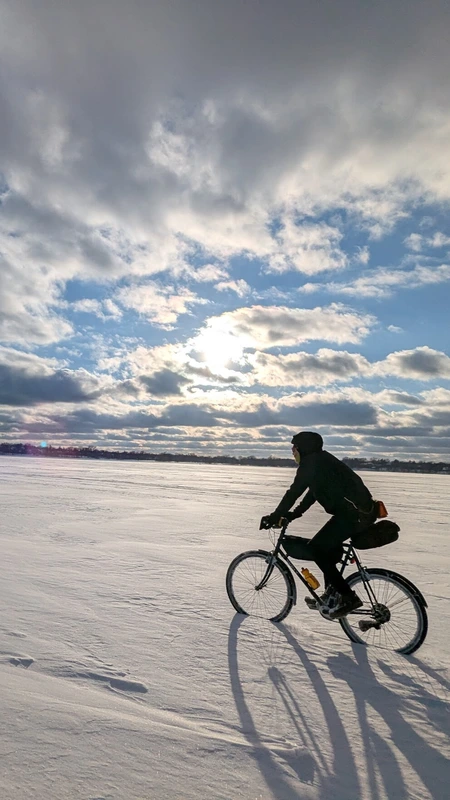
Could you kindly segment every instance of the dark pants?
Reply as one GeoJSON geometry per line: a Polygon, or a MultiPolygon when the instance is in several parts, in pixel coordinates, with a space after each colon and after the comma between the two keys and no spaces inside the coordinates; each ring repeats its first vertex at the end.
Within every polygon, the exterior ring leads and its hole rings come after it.
{"type": "Polygon", "coordinates": [[[363,520],[355,509],[351,508],[333,516],[327,522],[312,539],[301,537],[296,537],[296,558],[315,561],[324,574],[326,588],[330,584],[341,594],[347,594],[351,591],[346,581],[335,566],[341,559],[343,554],[342,543],[354,534],[371,524],[375,521],[375,514],[365,515],[363,520]],[[304,549],[297,546],[297,542],[304,544],[304,549]]]}

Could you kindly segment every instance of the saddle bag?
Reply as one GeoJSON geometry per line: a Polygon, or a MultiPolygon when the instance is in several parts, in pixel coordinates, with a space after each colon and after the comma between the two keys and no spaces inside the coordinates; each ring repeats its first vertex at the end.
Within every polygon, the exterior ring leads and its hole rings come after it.
{"type": "Polygon", "coordinates": [[[366,550],[381,547],[394,542],[398,540],[400,528],[395,522],[384,519],[374,523],[360,532],[353,535],[351,541],[352,545],[357,549],[366,550]]]}

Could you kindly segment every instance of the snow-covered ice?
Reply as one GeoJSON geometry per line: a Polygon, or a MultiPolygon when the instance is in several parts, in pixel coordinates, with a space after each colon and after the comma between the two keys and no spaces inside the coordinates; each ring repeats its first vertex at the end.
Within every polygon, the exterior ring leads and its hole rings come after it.
{"type": "MultiPolygon", "coordinates": [[[[445,476],[366,473],[365,480],[402,528],[398,543],[364,554],[367,565],[391,566],[418,584],[429,602],[430,629],[426,642],[414,656],[404,657],[350,644],[338,624],[327,623],[300,602],[283,624],[275,625],[234,615],[223,583],[229,562],[238,552],[268,544],[267,534],[257,531],[260,514],[271,511],[294,475],[286,469],[204,465],[5,458],[0,459],[1,532],[0,629],[0,695],[2,711],[0,730],[1,799],[6,800],[305,800],[443,800],[449,796],[450,772],[449,671],[450,642],[449,533],[450,479],[445,476]]],[[[315,507],[289,530],[311,536],[327,517],[315,507]]]]}

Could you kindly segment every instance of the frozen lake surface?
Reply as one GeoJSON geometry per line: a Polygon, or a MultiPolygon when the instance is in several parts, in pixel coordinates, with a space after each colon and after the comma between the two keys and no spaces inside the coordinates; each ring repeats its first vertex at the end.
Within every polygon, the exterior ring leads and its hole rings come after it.
{"type": "MultiPolygon", "coordinates": [[[[272,510],[295,474],[287,469],[225,466],[37,459],[1,457],[0,462],[1,531],[0,630],[0,753],[2,796],[7,800],[306,800],[445,800],[450,780],[449,744],[450,572],[450,476],[367,473],[363,476],[374,496],[383,499],[401,530],[399,542],[383,549],[366,552],[364,560],[370,566],[390,566],[417,583],[428,600],[430,629],[426,642],[414,656],[404,657],[350,644],[337,623],[327,623],[303,604],[303,594],[286,622],[277,626],[234,615],[223,585],[228,564],[240,551],[268,545],[268,534],[258,531],[259,516],[272,510]]],[[[327,517],[315,506],[289,530],[312,536],[327,517]]]]}

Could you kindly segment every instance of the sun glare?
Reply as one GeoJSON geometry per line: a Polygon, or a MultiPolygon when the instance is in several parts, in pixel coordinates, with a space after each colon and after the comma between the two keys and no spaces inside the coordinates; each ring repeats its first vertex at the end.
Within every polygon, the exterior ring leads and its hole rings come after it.
{"type": "Polygon", "coordinates": [[[231,368],[233,363],[239,362],[242,357],[244,349],[244,343],[237,337],[227,332],[218,330],[208,329],[199,334],[194,343],[195,350],[202,362],[206,364],[213,373],[219,373],[231,368]]]}

